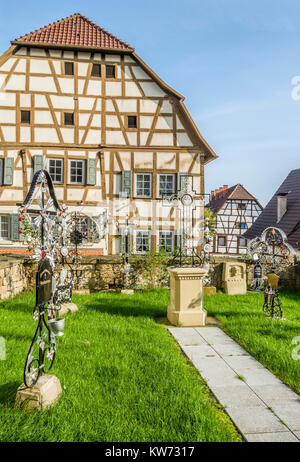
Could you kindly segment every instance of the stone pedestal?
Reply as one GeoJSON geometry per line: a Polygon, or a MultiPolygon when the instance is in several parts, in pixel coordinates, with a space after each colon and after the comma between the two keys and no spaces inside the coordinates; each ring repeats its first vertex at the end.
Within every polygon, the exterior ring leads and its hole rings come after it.
{"type": "Polygon", "coordinates": [[[60,309],[57,310],[59,315],[63,316],[64,315],[69,313],[73,314],[74,312],[78,311],[78,309],[77,305],[71,302],[67,303],[65,303],[61,305],[60,309]]]}
{"type": "Polygon", "coordinates": [[[168,308],[167,317],[171,324],[181,326],[204,326],[206,322],[206,312],[203,308],[203,279],[207,272],[204,268],[186,268],[183,267],[179,268],[167,268],[170,276],[170,304],[168,308]]]}
{"type": "Polygon", "coordinates": [[[23,408],[29,411],[36,409],[44,409],[49,406],[53,405],[56,402],[62,391],[61,385],[59,380],[56,376],[52,375],[44,375],[39,378],[37,383],[34,387],[30,388],[26,387],[24,383],[18,388],[15,401],[15,408],[23,408]]]}
{"type": "Polygon", "coordinates": [[[246,270],[246,264],[238,261],[234,261],[232,262],[227,262],[223,263],[222,284],[225,293],[230,295],[245,294],[247,293],[246,270]]]}

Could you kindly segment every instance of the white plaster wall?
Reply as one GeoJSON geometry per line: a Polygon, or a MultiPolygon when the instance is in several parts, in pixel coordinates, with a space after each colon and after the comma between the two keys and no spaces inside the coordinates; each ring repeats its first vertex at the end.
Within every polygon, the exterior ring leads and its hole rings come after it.
{"type": "Polygon", "coordinates": [[[177,131],[177,145],[180,146],[192,146],[192,143],[190,139],[187,134],[183,133],[178,133],[177,131]]]}
{"type": "Polygon", "coordinates": [[[28,127],[20,127],[20,141],[23,142],[30,142],[31,140],[31,129],[28,127]]]}
{"type": "Polygon", "coordinates": [[[130,113],[131,112],[135,113],[137,110],[137,101],[135,100],[127,100],[117,99],[116,102],[120,113],[121,112],[126,112],[130,113]]]}
{"type": "Polygon", "coordinates": [[[32,73],[36,73],[51,74],[51,71],[48,62],[45,60],[39,60],[34,59],[30,60],[30,72],[32,73]]]}
{"type": "Polygon", "coordinates": [[[125,85],[125,92],[126,96],[131,97],[136,97],[134,96],[140,97],[142,96],[140,91],[138,87],[135,82],[127,82],[126,80],[125,85]]]}
{"type": "Polygon", "coordinates": [[[13,110],[7,110],[4,109],[0,110],[0,123],[15,123],[16,121],[16,112],[13,110]]]}
{"type": "Polygon", "coordinates": [[[116,96],[121,96],[121,82],[112,82],[108,81],[110,82],[106,82],[106,93],[107,95],[116,96]]]}
{"type": "Polygon", "coordinates": [[[4,126],[0,127],[2,128],[3,135],[6,142],[12,142],[16,141],[16,128],[12,126],[4,126]]]}
{"type": "Polygon", "coordinates": [[[87,94],[94,95],[101,95],[101,81],[91,80],[88,85],[87,92],[87,94]]]}
{"type": "Polygon", "coordinates": [[[96,98],[80,97],[78,99],[79,105],[79,109],[82,110],[91,110],[93,106],[95,99],[96,98]]]}
{"type": "Polygon", "coordinates": [[[106,144],[112,145],[117,144],[117,145],[121,145],[125,144],[125,141],[123,135],[121,131],[112,131],[106,130],[106,144]]]}
{"type": "Polygon", "coordinates": [[[153,97],[158,96],[160,97],[165,96],[165,93],[156,83],[152,82],[140,82],[140,84],[146,96],[153,97]]]}
{"type": "Polygon", "coordinates": [[[157,109],[158,101],[156,100],[152,100],[142,99],[140,102],[140,112],[143,113],[155,113],[157,109]]]}
{"type": "MultiPolygon", "coordinates": [[[[56,88],[54,83],[54,79],[51,77],[42,77],[30,76],[29,79],[29,87],[31,91],[42,92],[51,92],[55,93],[56,92],[56,88]]],[[[25,80],[25,75],[24,78],[25,80]]]]}
{"type": "Polygon", "coordinates": [[[137,66],[133,66],[132,69],[134,74],[137,79],[147,79],[151,80],[151,78],[142,68],[137,66]]]}
{"type": "Polygon", "coordinates": [[[35,125],[36,124],[54,124],[53,119],[50,111],[38,110],[40,111],[35,111],[34,116],[35,125]]]}
{"type": "Polygon", "coordinates": [[[74,94],[74,79],[72,78],[58,78],[58,80],[60,87],[62,93],[69,93],[74,94]]]}
{"type": "Polygon", "coordinates": [[[5,87],[6,90],[15,90],[24,91],[25,89],[25,75],[22,75],[12,74],[8,82],[5,87]]]}
{"type": "Polygon", "coordinates": [[[101,130],[89,129],[88,134],[85,141],[85,144],[100,144],[101,140],[101,130]]]}
{"type": "Polygon", "coordinates": [[[43,95],[36,94],[34,97],[35,105],[35,107],[48,107],[48,104],[45,96],[43,95]]]}
{"type": "Polygon", "coordinates": [[[37,139],[41,142],[44,143],[48,142],[49,143],[53,143],[51,142],[57,143],[59,142],[56,131],[54,128],[35,128],[34,131],[35,135],[35,139],[37,139]]]}
{"type": "Polygon", "coordinates": [[[171,133],[154,133],[152,138],[151,145],[156,146],[162,145],[163,146],[172,146],[173,144],[173,134],[171,133]]]}

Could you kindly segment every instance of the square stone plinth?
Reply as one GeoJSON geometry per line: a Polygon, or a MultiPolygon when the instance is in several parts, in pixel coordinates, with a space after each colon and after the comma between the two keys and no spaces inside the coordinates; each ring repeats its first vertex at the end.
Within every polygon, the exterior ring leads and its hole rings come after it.
{"type": "Polygon", "coordinates": [[[167,268],[170,275],[170,303],[167,314],[168,319],[173,325],[182,326],[205,326],[207,312],[203,308],[203,279],[207,272],[204,268],[182,268],[167,268]]]}
{"type": "Polygon", "coordinates": [[[18,388],[15,401],[15,408],[22,408],[30,411],[34,409],[44,409],[52,405],[56,402],[62,391],[61,385],[59,380],[56,376],[52,375],[44,375],[39,378],[37,383],[33,388],[28,388],[24,383],[18,388]]]}

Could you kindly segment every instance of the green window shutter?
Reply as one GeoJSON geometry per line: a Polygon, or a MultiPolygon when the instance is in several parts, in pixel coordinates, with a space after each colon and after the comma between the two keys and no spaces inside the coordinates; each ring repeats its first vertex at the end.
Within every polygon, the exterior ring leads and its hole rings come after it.
{"type": "Polygon", "coordinates": [[[3,160],[1,157],[0,162],[0,185],[3,185],[3,160]]]}
{"type": "Polygon", "coordinates": [[[35,173],[40,170],[43,169],[43,155],[34,155],[33,158],[33,172],[35,173]]]}
{"type": "Polygon", "coordinates": [[[126,193],[128,198],[132,196],[132,172],[130,171],[122,171],[122,178],[121,189],[122,193],[126,193]]]}
{"type": "Polygon", "coordinates": [[[4,158],[3,177],[3,184],[6,185],[11,185],[13,184],[14,170],[14,158],[10,157],[6,157],[8,158],[4,158]]]}
{"type": "Polygon", "coordinates": [[[184,180],[188,177],[188,173],[178,173],[177,176],[177,188],[178,192],[186,192],[187,190],[186,186],[186,182],[184,180]]]}
{"type": "Polygon", "coordinates": [[[89,185],[96,185],[96,159],[87,159],[87,172],[86,179],[87,177],[86,184],[89,185]]]}
{"type": "Polygon", "coordinates": [[[16,241],[20,240],[20,234],[18,233],[19,227],[19,216],[21,216],[17,213],[10,215],[10,236],[11,240],[16,241]]]}

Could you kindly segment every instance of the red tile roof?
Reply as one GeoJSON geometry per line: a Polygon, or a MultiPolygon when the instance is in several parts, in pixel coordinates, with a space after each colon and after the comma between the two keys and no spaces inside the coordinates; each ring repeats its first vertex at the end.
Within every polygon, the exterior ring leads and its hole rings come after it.
{"type": "Polygon", "coordinates": [[[43,44],[80,47],[85,47],[105,49],[114,49],[132,51],[134,49],[124,42],[80,14],[78,13],[70,16],[43,27],[28,34],[22,36],[12,41],[13,44],[22,43],[27,43],[31,45],[43,44]]]}
{"type": "Polygon", "coordinates": [[[207,207],[211,209],[215,214],[220,210],[227,200],[254,200],[260,205],[256,198],[249,193],[241,184],[237,184],[220,192],[213,197],[211,199],[207,207]]]}

